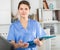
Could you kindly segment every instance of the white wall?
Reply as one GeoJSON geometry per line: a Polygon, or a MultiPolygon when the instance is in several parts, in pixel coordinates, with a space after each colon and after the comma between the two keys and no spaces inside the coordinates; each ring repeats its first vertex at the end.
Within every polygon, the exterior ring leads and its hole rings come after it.
{"type": "Polygon", "coordinates": [[[39,0],[29,0],[31,7],[31,9],[30,14],[34,13],[35,14],[36,13],[36,9],[39,8],[39,0]]]}
{"type": "Polygon", "coordinates": [[[60,11],[60,0],[57,1],[57,0],[56,1],[57,6],[57,10],[58,8],[60,11]]]}
{"type": "Polygon", "coordinates": [[[57,25],[57,33],[55,34],[60,34],[60,23],[58,24],[57,25]]]}
{"type": "MultiPolygon", "coordinates": [[[[41,5],[42,1],[43,0],[27,0],[30,4],[31,5],[31,9],[30,14],[34,13],[35,14],[36,13],[36,9],[42,7],[42,3],[41,5]]],[[[10,2],[12,2],[11,6],[12,4],[12,11],[15,16],[17,12],[18,3],[22,0],[13,0],[10,2]]]]}
{"type": "Polygon", "coordinates": [[[0,24],[10,24],[11,20],[11,0],[0,0],[0,24]]]}
{"type": "Polygon", "coordinates": [[[15,15],[17,14],[18,7],[18,3],[22,0],[11,0],[11,10],[14,16],[15,15]]]}
{"type": "Polygon", "coordinates": [[[0,25],[0,36],[4,36],[2,37],[7,38],[8,33],[10,25],[6,25],[8,24],[4,25],[0,25]]]}

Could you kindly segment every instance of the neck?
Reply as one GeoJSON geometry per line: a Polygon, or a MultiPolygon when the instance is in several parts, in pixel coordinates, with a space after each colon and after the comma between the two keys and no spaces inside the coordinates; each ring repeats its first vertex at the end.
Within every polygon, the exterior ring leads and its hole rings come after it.
{"type": "Polygon", "coordinates": [[[22,17],[21,16],[20,21],[24,21],[24,22],[28,21],[28,18],[24,18],[22,17]]]}

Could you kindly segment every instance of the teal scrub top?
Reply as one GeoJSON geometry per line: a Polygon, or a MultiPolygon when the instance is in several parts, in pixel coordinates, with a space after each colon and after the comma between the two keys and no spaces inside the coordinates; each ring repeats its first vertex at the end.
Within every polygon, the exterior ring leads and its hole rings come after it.
{"type": "MultiPolygon", "coordinates": [[[[25,43],[29,41],[33,41],[35,38],[39,38],[46,35],[46,34],[42,28],[41,29],[40,23],[35,20],[29,19],[28,20],[28,24],[26,29],[24,29],[20,21],[18,20],[15,22],[11,24],[8,35],[7,40],[9,41],[13,40],[17,43],[21,40],[25,43]]],[[[37,47],[33,47],[31,48],[18,48],[15,50],[37,50],[37,47]]]]}

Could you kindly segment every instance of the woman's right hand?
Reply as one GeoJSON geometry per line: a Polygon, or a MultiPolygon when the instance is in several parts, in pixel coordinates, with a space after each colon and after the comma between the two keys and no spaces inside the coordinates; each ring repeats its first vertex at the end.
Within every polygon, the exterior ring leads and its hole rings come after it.
{"type": "Polygon", "coordinates": [[[29,43],[23,43],[23,41],[19,41],[18,45],[19,43],[19,47],[23,48],[27,48],[29,45],[29,43]]]}

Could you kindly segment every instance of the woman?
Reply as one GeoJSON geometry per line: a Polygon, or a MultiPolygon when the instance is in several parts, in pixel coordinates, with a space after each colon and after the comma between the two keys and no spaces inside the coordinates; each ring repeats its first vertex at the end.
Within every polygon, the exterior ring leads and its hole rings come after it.
{"type": "Polygon", "coordinates": [[[21,1],[18,6],[18,11],[20,15],[20,20],[17,21],[12,24],[11,24],[8,36],[8,38],[7,38],[12,45],[13,43],[13,47],[14,46],[16,50],[37,50],[36,47],[28,47],[29,45],[30,44],[26,42],[30,41],[35,41],[33,42],[37,45],[35,46],[41,46],[42,45],[42,41],[39,40],[39,37],[41,37],[45,35],[45,34],[44,30],[43,30],[38,22],[34,20],[32,20],[28,18],[30,10],[30,6],[29,2],[25,1],[21,1]]]}

